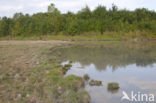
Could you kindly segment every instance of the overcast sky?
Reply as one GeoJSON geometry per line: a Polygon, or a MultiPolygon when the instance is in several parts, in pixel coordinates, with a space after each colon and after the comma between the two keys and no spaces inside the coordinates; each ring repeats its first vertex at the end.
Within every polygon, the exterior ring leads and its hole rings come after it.
{"type": "Polygon", "coordinates": [[[119,9],[121,9],[125,8],[130,10],[134,10],[136,8],[140,8],[144,7],[149,9],[150,10],[155,10],[156,12],[156,0],[0,0],[0,17],[5,16],[9,16],[9,17],[13,16],[14,13],[18,12],[27,13],[31,14],[39,12],[43,12],[47,11],[47,7],[50,3],[54,3],[57,8],[63,13],[64,13],[68,11],[76,12],[87,5],[93,10],[96,6],[101,5],[103,5],[107,7],[108,8],[110,8],[112,4],[113,3],[119,7],[119,9]]]}

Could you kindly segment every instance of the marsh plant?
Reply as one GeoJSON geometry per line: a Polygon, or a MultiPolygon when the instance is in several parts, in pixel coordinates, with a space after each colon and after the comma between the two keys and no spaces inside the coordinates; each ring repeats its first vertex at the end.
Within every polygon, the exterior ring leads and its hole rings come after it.
{"type": "Polygon", "coordinates": [[[90,78],[88,74],[85,74],[83,77],[85,81],[88,81],[90,78]]]}
{"type": "Polygon", "coordinates": [[[92,86],[101,86],[102,85],[102,81],[94,80],[90,80],[89,85],[92,86]]]}
{"type": "Polygon", "coordinates": [[[114,82],[110,82],[112,83],[108,83],[107,87],[109,91],[110,90],[118,90],[120,88],[118,83],[114,82]]]}
{"type": "Polygon", "coordinates": [[[72,66],[70,63],[69,64],[65,64],[62,68],[63,72],[63,74],[67,74],[66,73],[72,66]]]}

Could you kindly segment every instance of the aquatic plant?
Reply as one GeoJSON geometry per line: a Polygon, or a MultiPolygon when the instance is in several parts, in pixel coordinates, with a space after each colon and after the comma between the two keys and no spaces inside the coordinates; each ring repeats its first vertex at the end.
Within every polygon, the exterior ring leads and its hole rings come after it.
{"type": "Polygon", "coordinates": [[[120,88],[118,83],[114,82],[110,82],[112,83],[108,83],[107,87],[109,91],[110,90],[115,90],[120,88]]]}
{"type": "Polygon", "coordinates": [[[63,74],[67,74],[65,73],[70,69],[72,65],[70,64],[65,64],[62,68],[63,74]]]}
{"type": "Polygon", "coordinates": [[[88,81],[90,78],[88,74],[86,74],[83,76],[84,80],[88,81]]]}
{"type": "Polygon", "coordinates": [[[89,85],[94,86],[101,86],[102,85],[102,81],[94,80],[90,80],[89,85]]]}

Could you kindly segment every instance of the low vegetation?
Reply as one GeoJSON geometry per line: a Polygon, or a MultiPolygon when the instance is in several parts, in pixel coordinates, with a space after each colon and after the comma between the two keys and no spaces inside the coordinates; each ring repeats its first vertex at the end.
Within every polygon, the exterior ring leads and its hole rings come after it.
{"type": "MultiPolygon", "coordinates": [[[[72,63],[78,60],[85,66],[89,64],[90,62],[94,64],[99,70],[106,69],[106,65],[114,65],[114,70],[119,66],[124,65],[131,64],[137,61],[137,65],[142,66],[142,65],[146,66],[155,61],[155,42],[145,42],[141,43],[135,42],[127,43],[129,42],[120,42],[116,41],[112,42],[81,42],[76,42],[72,43],[72,46],[69,42],[61,41],[0,41],[0,99],[0,103],[31,103],[35,102],[39,103],[43,102],[50,103],[90,103],[90,97],[88,93],[84,89],[85,80],[92,86],[101,86],[103,81],[94,80],[90,80],[89,74],[85,74],[84,77],[80,77],[72,75],[68,76],[63,75],[69,70],[72,65],[72,63]],[[65,61],[66,60],[71,60],[68,64],[64,65],[65,66],[61,65],[61,61],[65,61]],[[105,61],[105,63],[100,64],[102,60],[105,61]],[[95,59],[95,54],[99,55],[95,59]],[[104,56],[106,57],[102,59],[98,59],[104,56]],[[112,55],[113,54],[121,54],[119,55],[112,55]],[[120,62],[115,61],[120,59],[120,62]],[[129,55],[133,53],[134,56],[129,55]],[[126,47],[126,50],[122,49],[126,47]],[[101,50],[100,48],[106,48],[101,50]],[[131,61],[127,61],[128,58],[131,61]],[[88,48],[87,50],[83,47],[88,48]],[[110,58],[111,54],[112,56],[111,59],[110,58]],[[143,61],[139,60],[145,60],[143,61]]],[[[115,93],[119,90],[120,87],[118,83],[109,83],[107,87],[110,92],[115,93]]]]}
{"type": "Polygon", "coordinates": [[[65,64],[62,68],[63,74],[67,74],[65,73],[70,69],[72,65],[69,63],[70,64],[65,64]]]}
{"type": "Polygon", "coordinates": [[[107,85],[108,90],[118,90],[120,88],[118,83],[114,82],[110,83],[108,83],[108,87],[107,85]]]}
{"type": "Polygon", "coordinates": [[[102,85],[102,81],[94,80],[90,80],[89,83],[89,85],[94,86],[101,86],[102,85]]]}
{"type": "Polygon", "coordinates": [[[88,74],[86,74],[83,76],[84,80],[88,81],[90,78],[88,74]]]}
{"type": "MultiPolygon", "coordinates": [[[[0,41],[0,96],[0,103],[55,103],[90,103],[90,97],[88,93],[84,90],[84,81],[82,77],[80,77],[72,75],[65,77],[64,78],[63,67],[60,63],[60,61],[57,57],[53,55],[49,56],[49,52],[50,48],[54,48],[55,46],[64,45],[65,42],[53,41],[0,41]]],[[[70,67],[72,65],[66,65],[66,67],[70,67]]]]}

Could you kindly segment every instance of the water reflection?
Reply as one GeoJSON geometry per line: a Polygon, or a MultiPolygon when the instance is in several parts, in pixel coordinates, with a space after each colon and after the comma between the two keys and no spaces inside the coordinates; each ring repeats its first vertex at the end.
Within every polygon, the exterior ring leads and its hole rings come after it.
{"type": "Polygon", "coordinates": [[[62,61],[62,63],[65,63],[69,61],[73,61],[72,66],[72,68],[68,71],[66,75],[70,75],[72,74],[80,76],[82,76],[85,74],[89,74],[90,78],[93,79],[102,81],[102,86],[93,86],[86,85],[86,89],[90,94],[92,99],[92,103],[130,103],[126,101],[124,101],[124,102],[120,100],[122,95],[122,91],[127,91],[125,92],[130,93],[132,91],[136,92],[148,93],[152,93],[156,96],[156,86],[155,88],[156,82],[156,44],[155,42],[137,43],[119,42],[116,42],[112,43],[90,44],[84,44],[72,46],[70,47],[57,49],[52,53],[58,56],[59,56],[62,61]],[[115,91],[111,91],[107,89],[107,84],[110,82],[115,82],[119,83],[120,87],[120,89],[115,91]]]}
{"type": "Polygon", "coordinates": [[[62,48],[56,51],[55,53],[58,54],[63,61],[70,60],[74,62],[78,62],[81,63],[82,66],[86,66],[92,64],[94,64],[97,69],[100,70],[104,70],[109,66],[114,70],[119,67],[123,67],[130,64],[135,64],[138,66],[144,66],[151,65],[156,62],[156,47],[154,44],[156,43],[123,43],[115,42],[115,44],[111,43],[112,44],[103,44],[94,46],[78,45],[67,48],[62,48]],[[120,44],[122,45],[119,45],[120,44]],[[63,55],[60,55],[61,54],[63,55]]]}
{"type": "Polygon", "coordinates": [[[118,93],[119,89],[108,89],[107,87],[107,91],[113,94],[118,93]]]}

